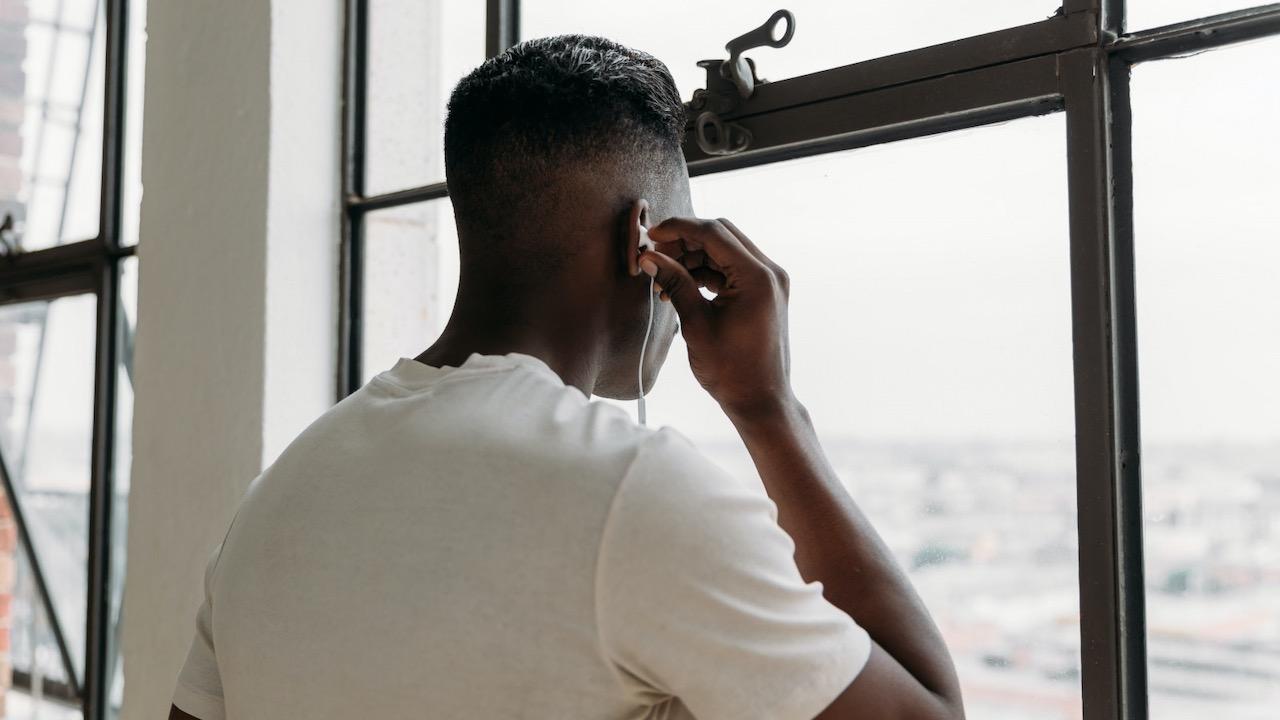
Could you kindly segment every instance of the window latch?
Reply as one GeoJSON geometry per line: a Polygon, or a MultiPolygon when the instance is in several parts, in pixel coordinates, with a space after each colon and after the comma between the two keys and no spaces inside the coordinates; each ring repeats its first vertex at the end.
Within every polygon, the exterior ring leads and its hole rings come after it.
{"type": "Polygon", "coordinates": [[[709,155],[729,155],[741,152],[751,145],[751,132],[737,123],[723,120],[722,115],[734,111],[753,95],[755,87],[768,81],[757,77],[755,62],[742,54],[747,51],[763,47],[781,48],[789,44],[795,32],[795,19],[792,12],[782,9],[776,12],[762,25],[728,42],[725,47],[729,54],[728,60],[716,59],[699,61],[698,66],[704,68],[707,76],[706,87],[695,91],[692,100],[686,105],[694,120],[694,135],[700,150],[709,155]]]}

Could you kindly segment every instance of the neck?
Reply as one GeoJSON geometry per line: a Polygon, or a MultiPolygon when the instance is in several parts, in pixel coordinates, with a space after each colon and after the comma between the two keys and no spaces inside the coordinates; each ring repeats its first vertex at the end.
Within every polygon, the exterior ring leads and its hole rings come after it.
{"type": "Polygon", "coordinates": [[[496,310],[491,297],[476,300],[472,295],[460,294],[450,319],[438,340],[414,359],[434,367],[459,366],[472,354],[495,355],[519,353],[538,358],[547,364],[566,384],[577,388],[588,396],[592,394],[601,368],[600,358],[606,345],[599,320],[581,315],[582,305],[576,305],[577,315],[564,303],[531,302],[502,304],[519,310],[496,310]]]}

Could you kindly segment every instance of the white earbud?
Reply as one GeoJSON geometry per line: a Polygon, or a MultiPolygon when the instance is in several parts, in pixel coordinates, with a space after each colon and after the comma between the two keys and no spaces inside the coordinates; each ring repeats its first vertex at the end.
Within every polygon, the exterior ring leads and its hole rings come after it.
{"type": "Polygon", "coordinates": [[[647,228],[641,224],[638,224],[639,232],[639,239],[638,246],[641,252],[647,251],[652,251],[655,249],[655,245],[649,236],[647,228]]]}
{"type": "MultiPolygon", "coordinates": [[[[647,418],[646,409],[643,370],[648,341],[653,328],[654,308],[654,278],[651,276],[649,288],[649,309],[648,320],[638,362],[638,421],[641,426],[646,425],[647,418]]],[[[655,244],[650,238],[646,227],[638,221],[639,247],[641,253],[655,250],[655,244]]]]}

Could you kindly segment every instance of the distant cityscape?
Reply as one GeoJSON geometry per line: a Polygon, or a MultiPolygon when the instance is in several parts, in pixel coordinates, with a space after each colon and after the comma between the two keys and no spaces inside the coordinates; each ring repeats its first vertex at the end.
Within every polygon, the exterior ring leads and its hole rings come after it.
{"type": "MultiPolygon", "coordinates": [[[[1082,718],[1074,454],[1071,443],[871,442],[827,438],[824,444],[838,473],[909,572],[949,644],[961,675],[969,717],[975,720],[1072,720],[1082,718]]],[[[1157,720],[1276,720],[1280,695],[1280,446],[1153,446],[1144,450],[1144,501],[1151,717],[1157,720]]],[[[83,493],[30,492],[28,506],[44,539],[46,571],[59,578],[80,576],[85,560],[70,549],[83,550],[85,507],[83,493]]],[[[38,667],[45,678],[63,679],[47,622],[36,622],[26,565],[20,561],[13,613],[12,663],[21,668],[38,667]]],[[[743,477],[757,477],[745,451],[737,441],[698,441],[699,447],[728,470],[743,477]]],[[[45,703],[46,715],[60,718],[63,708],[45,703]]],[[[83,596],[64,592],[59,595],[83,603],[83,596]]],[[[68,607],[66,617],[75,617],[83,608],[68,607]]],[[[26,699],[14,691],[15,710],[26,699]]]]}
{"type": "MultiPolygon", "coordinates": [[[[1069,720],[1082,717],[1074,455],[1072,443],[875,443],[829,439],[824,444],[838,473],[908,571],[947,639],[961,675],[969,717],[975,720],[1069,720]]],[[[1151,717],[1161,720],[1275,720],[1280,707],[1280,446],[1223,445],[1192,447],[1154,445],[1144,450],[1144,501],[1151,717]]],[[[739,442],[699,442],[703,450],[732,472],[756,476],[739,442]]]]}

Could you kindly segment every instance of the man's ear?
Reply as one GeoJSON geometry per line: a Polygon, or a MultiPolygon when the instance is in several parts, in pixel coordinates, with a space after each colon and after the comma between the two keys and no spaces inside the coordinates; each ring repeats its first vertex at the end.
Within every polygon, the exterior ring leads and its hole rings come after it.
{"type": "Polygon", "coordinates": [[[649,218],[649,206],[647,200],[642,198],[634,201],[630,208],[624,225],[622,246],[625,257],[623,259],[627,268],[629,275],[636,276],[640,274],[638,263],[638,257],[641,251],[639,245],[640,240],[639,225],[643,224],[648,228],[649,218]]]}

